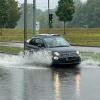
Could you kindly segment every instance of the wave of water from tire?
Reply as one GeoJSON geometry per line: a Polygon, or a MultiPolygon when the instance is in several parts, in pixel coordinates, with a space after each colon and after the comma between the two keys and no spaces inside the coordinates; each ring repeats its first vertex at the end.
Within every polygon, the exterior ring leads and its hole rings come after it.
{"type": "Polygon", "coordinates": [[[99,70],[100,66],[100,61],[99,60],[95,60],[91,58],[88,59],[84,60],[83,60],[80,65],[81,68],[98,68],[99,70]]]}
{"type": "Polygon", "coordinates": [[[52,62],[51,56],[48,52],[44,51],[40,51],[42,52],[38,52],[31,54],[27,53],[25,56],[21,53],[18,55],[14,55],[0,54],[0,66],[14,68],[23,68],[32,69],[30,68],[34,69],[45,68],[42,66],[50,66],[52,62]]]}
{"type": "MultiPolygon", "coordinates": [[[[27,53],[24,57],[22,53],[21,53],[18,55],[14,55],[0,54],[0,67],[10,68],[14,68],[27,69],[44,69],[48,68],[45,66],[50,66],[52,62],[52,58],[50,54],[46,51],[42,51],[40,52],[36,52],[32,54],[28,54],[30,53],[28,51],[27,53]]],[[[79,66],[82,68],[100,68],[100,62],[99,60],[95,60],[89,57],[87,58],[89,59],[83,60],[79,66]]]]}

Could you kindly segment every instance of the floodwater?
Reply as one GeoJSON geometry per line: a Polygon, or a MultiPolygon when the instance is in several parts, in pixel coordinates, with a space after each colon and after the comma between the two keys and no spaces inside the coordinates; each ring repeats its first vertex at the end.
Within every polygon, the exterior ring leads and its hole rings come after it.
{"type": "MultiPolygon", "coordinates": [[[[43,57],[31,56],[32,57],[28,56],[24,57],[20,54],[19,56],[13,55],[0,54],[0,100],[100,100],[100,63],[99,61],[95,61],[92,59],[83,60],[79,66],[74,67],[68,66],[66,64],[66,68],[62,68],[62,66],[57,67],[49,67],[50,63],[51,65],[51,61],[50,57],[47,58],[43,57]],[[39,63],[39,60],[43,60],[37,65],[37,60],[39,63]],[[33,60],[34,58],[34,62],[33,60]]],[[[38,54],[41,55],[43,54],[38,54]]]]}

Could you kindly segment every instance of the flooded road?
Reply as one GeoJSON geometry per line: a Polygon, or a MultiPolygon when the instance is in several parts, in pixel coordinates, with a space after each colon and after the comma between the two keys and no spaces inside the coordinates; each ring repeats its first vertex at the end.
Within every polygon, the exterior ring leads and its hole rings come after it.
{"type": "MultiPolygon", "coordinates": [[[[50,61],[48,61],[48,65],[42,64],[37,65],[32,62],[32,60],[30,61],[31,58],[23,58],[22,56],[8,55],[4,54],[0,54],[0,100],[100,100],[100,63],[98,60],[97,62],[91,59],[85,60],[83,60],[81,64],[79,66],[73,67],[66,65],[66,68],[62,68],[62,66],[58,67],[60,68],[53,67],[49,67],[50,61]]],[[[44,62],[47,62],[45,59],[44,62]]]]}

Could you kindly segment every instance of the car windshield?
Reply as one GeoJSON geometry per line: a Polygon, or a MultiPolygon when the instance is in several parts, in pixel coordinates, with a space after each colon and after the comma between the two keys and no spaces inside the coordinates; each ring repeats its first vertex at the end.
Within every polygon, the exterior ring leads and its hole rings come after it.
{"type": "Polygon", "coordinates": [[[46,43],[49,48],[58,47],[69,47],[70,45],[64,38],[60,37],[48,37],[50,38],[46,38],[44,39],[46,43]]]}

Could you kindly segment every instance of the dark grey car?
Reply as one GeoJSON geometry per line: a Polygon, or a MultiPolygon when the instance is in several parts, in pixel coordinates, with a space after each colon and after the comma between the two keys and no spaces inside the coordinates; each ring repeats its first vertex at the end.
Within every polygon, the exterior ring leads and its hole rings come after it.
{"type": "Polygon", "coordinates": [[[71,46],[62,36],[55,34],[39,34],[41,35],[37,35],[32,38],[33,39],[28,40],[26,44],[27,44],[26,48],[28,49],[26,50],[33,51],[31,50],[36,51],[43,49],[45,49],[50,52],[51,50],[52,56],[52,60],[53,64],[79,64],[81,61],[81,59],[79,55],[79,52],[77,51],[72,47],[71,46]]]}

